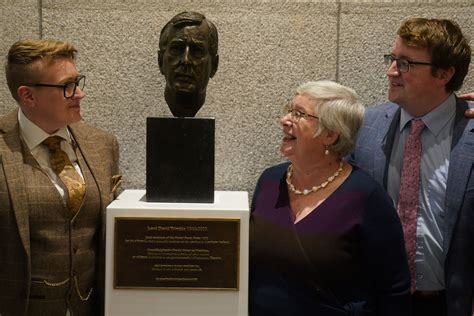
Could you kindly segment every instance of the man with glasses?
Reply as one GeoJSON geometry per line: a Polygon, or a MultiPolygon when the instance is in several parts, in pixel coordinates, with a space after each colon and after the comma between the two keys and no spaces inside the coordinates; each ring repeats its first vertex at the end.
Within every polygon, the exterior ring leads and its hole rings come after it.
{"type": "Polygon", "coordinates": [[[467,73],[471,57],[471,49],[457,24],[448,20],[413,18],[403,23],[397,33],[391,53],[384,56],[389,84],[388,95],[390,102],[368,109],[352,157],[354,163],[368,172],[387,189],[396,206],[403,225],[406,248],[411,272],[413,316],[428,315],[470,316],[473,294],[474,256],[474,120],[465,117],[465,111],[472,105],[453,94],[460,88],[467,73]]]}
{"type": "Polygon", "coordinates": [[[106,206],[110,203],[120,179],[118,172],[118,145],[115,137],[81,122],[81,101],[84,97],[85,76],[79,74],[75,65],[76,50],[70,43],[51,40],[21,40],[12,45],[7,55],[6,68],[6,77],[9,89],[19,108],[0,118],[0,315],[97,315],[102,313],[104,266],[104,239],[103,220],[106,206]]]}

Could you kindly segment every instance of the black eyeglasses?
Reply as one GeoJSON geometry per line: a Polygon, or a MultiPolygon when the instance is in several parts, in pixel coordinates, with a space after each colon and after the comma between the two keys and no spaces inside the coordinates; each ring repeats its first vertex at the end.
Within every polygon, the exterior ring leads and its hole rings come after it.
{"type": "Polygon", "coordinates": [[[386,54],[385,56],[384,54],[384,61],[387,66],[389,66],[394,62],[392,61],[396,61],[397,70],[404,73],[408,72],[410,69],[410,65],[427,65],[434,66],[434,64],[432,63],[424,62],[412,61],[402,58],[396,58],[390,54],[386,54]]]}
{"type": "Polygon", "coordinates": [[[291,117],[293,121],[297,122],[302,118],[307,119],[311,118],[318,119],[320,118],[317,116],[308,114],[303,111],[296,109],[293,108],[291,104],[287,104],[285,107],[285,114],[290,113],[291,113],[291,117]]]}
{"type": "Polygon", "coordinates": [[[75,95],[76,91],[77,86],[78,87],[82,90],[84,89],[85,85],[85,75],[81,75],[76,78],[76,80],[71,82],[67,82],[61,85],[49,84],[38,83],[34,84],[30,84],[27,86],[40,87],[50,87],[61,88],[63,89],[64,97],[67,99],[71,98],[75,95]]]}

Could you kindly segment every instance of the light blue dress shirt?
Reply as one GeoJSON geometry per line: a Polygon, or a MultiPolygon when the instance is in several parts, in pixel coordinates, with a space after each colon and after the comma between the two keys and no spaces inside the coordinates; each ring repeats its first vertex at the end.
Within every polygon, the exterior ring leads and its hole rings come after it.
{"type": "MultiPolygon", "coordinates": [[[[419,206],[417,219],[416,250],[417,290],[428,291],[441,290],[445,288],[444,277],[444,264],[445,258],[443,250],[443,234],[445,222],[445,200],[451,147],[455,113],[456,101],[453,93],[442,103],[429,113],[421,117],[426,126],[421,135],[422,151],[420,175],[421,179],[420,185],[419,206]]],[[[400,185],[400,177],[403,160],[404,145],[410,130],[408,122],[414,118],[402,109],[399,128],[399,133],[395,133],[394,141],[389,165],[387,183],[387,190],[397,207],[400,185]]]]}

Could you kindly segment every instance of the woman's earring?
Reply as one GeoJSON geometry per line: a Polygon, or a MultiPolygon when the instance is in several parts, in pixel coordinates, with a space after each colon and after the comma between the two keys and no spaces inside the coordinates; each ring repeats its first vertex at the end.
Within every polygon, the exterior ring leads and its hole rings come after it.
{"type": "Polygon", "coordinates": [[[327,155],[329,155],[329,150],[327,145],[326,144],[324,154],[327,155]]]}

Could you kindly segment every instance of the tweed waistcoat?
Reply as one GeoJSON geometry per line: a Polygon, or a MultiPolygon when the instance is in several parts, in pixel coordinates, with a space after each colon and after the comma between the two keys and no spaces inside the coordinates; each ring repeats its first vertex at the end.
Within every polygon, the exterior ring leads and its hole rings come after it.
{"type": "Polygon", "coordinates": [[[74,214],[67,209],[65,202],[46,173],[42,170],[30,152],[24,152],[25,162],[25,174],[28,198],[28,203],[30,227],[32,281],[29,302],[28,315],[65,315],[68,308],[74,316],[81,315],[93,315],[97,313],[94,297],[94,289],[90,298],[86,301],[81,300],[80,295],[84,299],[88,296],[90,289],[95,287],[97,258],[101,220],[100,198],[96,183],[80,151],[76,150],[80,167],[86,184],[86,194],[79,210],[74,214]]]}

